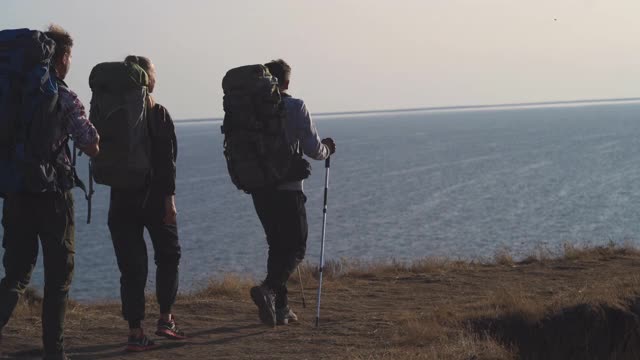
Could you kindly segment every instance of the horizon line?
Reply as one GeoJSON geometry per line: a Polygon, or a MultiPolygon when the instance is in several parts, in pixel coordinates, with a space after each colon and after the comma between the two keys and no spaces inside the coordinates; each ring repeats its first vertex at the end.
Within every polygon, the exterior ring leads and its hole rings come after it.
{"type": "MultiPolygon", "coordinates": [[[[578,100],[568,100],[552,101],[530,102],[506,103],[478,105],[456,105],[446,106],[424,107],[403,108],[391,109],[365,110],[341,111],[313,113],[313,117],[348,115],[359,115],[376,114],[393,113],[416,112],[443,111],[468,110],[495,108],[508,108],[531,107],[561,105],[578,105],[582,104],[586,105],[604,103],[616,103],[640,101],[640,97],[631,97],[629,98],[588,99],[578,100]]],[[[219,121],[224,119],[220,117],[204,118],[184,119],[176,120],[176,122],[196,122],[219,121]]]]}

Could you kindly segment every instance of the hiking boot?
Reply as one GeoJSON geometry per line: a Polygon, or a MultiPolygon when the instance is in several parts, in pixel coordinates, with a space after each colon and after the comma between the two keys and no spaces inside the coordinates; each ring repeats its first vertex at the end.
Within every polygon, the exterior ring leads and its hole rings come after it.
{"type": "Polygon", "coordinates": [[[155,348],[156,344],[145,335],[140,336],[142,337],[129,336],[127,344],[125,350],[129,352],[140,352],[150,350],[155,348]]]}
{"type": "Polygon", "coordinates": [[[288,325],[289,322],[297,322],[298,318],[296,314],[291,310],[289,306],[285,306],[285,307],[278,309],[276,309],[276,321],[277,325],[288,325]]]}
{"type": "Polygon", "coordinates": [[[271,327],[275,327],[276,323],[275,302],[275,295],[271,289],[264,285],[256,286],[250,289],[250,294],[252,299],[258,308],[258,312],[261,322],[271,327]]]}
{"type": "Polygon", "coordinates": [[[187,339],[184,332],[178,329],[177,325],[173,316],[172,319],[168,322],[161,319],[158,320],[157,325],[156,335],[164,337],[168,339],[179,340],[187,339]]]}

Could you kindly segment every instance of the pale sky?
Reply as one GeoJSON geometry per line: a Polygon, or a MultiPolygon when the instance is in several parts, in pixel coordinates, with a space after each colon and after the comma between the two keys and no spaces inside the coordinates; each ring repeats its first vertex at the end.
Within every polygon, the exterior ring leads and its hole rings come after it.
{"type": "Polygon", "coordinates": [[[65,27],[75,39],[72,68],[67,81],[88,107],[91,94],[88,85],[88,77],[92,67],[99,62],[122,60],[127,54],[146,55],[155,62],[158,73],[156,99],[168,108],[176,119],[219,117],[223,115],[221,81],[227,69],[282,57],[293,67],[291,93],[304,99],[312,113],[323,112],[437,106],[631,97],[640,96],[640,0],[317,0],[240,1],[174,0],[0,0],[0,24],[2,29],[24,27],[42,29],[52,21],[65,27]]]}

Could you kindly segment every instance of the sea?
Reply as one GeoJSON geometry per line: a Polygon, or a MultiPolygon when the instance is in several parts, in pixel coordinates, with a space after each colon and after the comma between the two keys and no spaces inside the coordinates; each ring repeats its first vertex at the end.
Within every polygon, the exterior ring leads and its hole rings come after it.
{"type": "MultiPolygon", "coordinates": [[[[564,245],[638,244],[640,235],[640,103],[625,103],[446,111],[417,111],[321,116],[314,118],[320,135],[334,138],[338,147],[330,166],[325,257],[330,260],[353,259],[360,261],[410,261],[427,257],[446,257],[454,259],[486,260],[505,250],[517,259],[542,250],[552,253],[560,253],[564,245]]],[[[213,121],[176,121],[176,129],[179,145],[177,187],[178,224],[182,254],[180,273],[180,291],[193,291],[206,286],[208,281],[233,273],[259,280],[265,275],[267,251],[265,236],[252,204],[250,196],[236,189],[230,180],[222,153],[221,122],[213,121]]],[[[86,225],[87,205],[81,192],[74,189],[76,204],[76,268],[71,295],[77,301],[92,302],[119,298],[119,274],[107,224],[109,188],[97,185],[93,203],[93,222],[86,225]]],[[[319,261],[322,224],[323,193],[326,171],[324,161],[312,161],[313,174],[305,183],[309,232],[306,260],[314,265],[319,261]]],[[[150,268],[147,291],[155,289],[153,251],[147,235],[150,268]]],[[[43,271],[40,257],[31,284],[42,292],[43,271]]],[[[88,176],[86,158],[81,157],[78,168],[83,180],[88,176]]]]}

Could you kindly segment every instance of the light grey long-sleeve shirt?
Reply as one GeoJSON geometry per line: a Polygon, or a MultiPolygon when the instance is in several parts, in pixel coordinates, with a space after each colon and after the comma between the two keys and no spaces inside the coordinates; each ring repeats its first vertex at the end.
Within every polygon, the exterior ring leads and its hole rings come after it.
{"type": "MultiPolygon", "coordinates": [[[[287,96],[283,98],[287,114],[286,133],[289,144],[300,146],[304,154],[309,157],[316,160],[324,160],[329,157],[330,152],[327,146],[322,144],[315,125],[303,100],[287,96]]],[[[303,191],[303,180],[299,181],[289,182],[283,184],[278,187],[279,190],[303,191]]]]}

